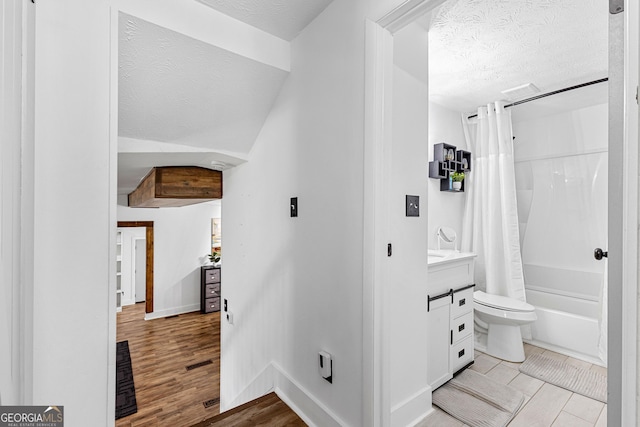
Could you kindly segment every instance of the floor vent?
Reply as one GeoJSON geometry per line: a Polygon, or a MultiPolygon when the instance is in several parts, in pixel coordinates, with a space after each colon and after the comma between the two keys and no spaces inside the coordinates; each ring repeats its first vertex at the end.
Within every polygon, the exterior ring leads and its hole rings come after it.
{"type": "Polygon", "coordinates": [[[204,402],[203,403],[203,404],[205,408],[209,408],[219,403],[220,399],[221,398],[216,398],[208,400],[204,402]]]}
{"type": "Polygon", "coordinates": [[[188,371],[204,366],[208,365],[213,363],[211,359],[191,365],[187,366],[186,369],[188,371]]]}

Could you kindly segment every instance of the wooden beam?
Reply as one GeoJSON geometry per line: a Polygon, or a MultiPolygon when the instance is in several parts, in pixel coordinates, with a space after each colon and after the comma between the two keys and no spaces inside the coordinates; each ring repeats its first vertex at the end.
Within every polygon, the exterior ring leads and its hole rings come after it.
{"type": "Polygon", "coordinates": [[[174,166],[170,167],[154,167],[133,192],[129,194],[128,203],[130,207],[176,207],[200,203],[222,198],[222,172],[194,166],[174,166]]]}

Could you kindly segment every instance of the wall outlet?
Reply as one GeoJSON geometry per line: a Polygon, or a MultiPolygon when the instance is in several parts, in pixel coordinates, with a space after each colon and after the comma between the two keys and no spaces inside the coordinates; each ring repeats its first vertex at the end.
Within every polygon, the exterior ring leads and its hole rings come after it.
{"type": "Polygon", "coordinates": [[[319,351],[319,367],[321,376],[330,383],[332,383],[332,357],[330,353],[323,351],[319,351]]]}
{"type": "Polygon", "coordinates": [[[409,217],[419,217],[419,196],[407,195],[406,196],[406,216],[409,217]]]}

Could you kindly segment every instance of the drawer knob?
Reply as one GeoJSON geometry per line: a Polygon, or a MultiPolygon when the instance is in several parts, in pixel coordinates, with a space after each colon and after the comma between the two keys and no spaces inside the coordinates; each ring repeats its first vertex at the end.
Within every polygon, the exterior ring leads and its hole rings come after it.
{"type": "Polygon", "coordinates": [[[458,326],[460,327],[458,328],[459,332],[463,331],[465,329],[465,325],[464,323],[458,326]]]}
{"type": "Polygon", "coordinates": [[[464,356],[465,352],[465,350],[463,349],[458,352],[458,357],[460,358],[464,356]]]}
{"type": "Polygon", "coordinates": [[[459,301],[459,306],[462,306],[466,304],[466,299],[464,298],[459,301]]]}

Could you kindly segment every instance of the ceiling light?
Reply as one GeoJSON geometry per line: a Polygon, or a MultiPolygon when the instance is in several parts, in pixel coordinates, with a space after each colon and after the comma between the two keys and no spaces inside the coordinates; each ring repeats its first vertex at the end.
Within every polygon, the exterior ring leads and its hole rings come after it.
{"type": "Polygon", "coordinates": [[[223,162],[215,161],[211,161],[211,164],[210,169],[221,171],[225,170],[227,168],[227,164],[223,162]]]}

